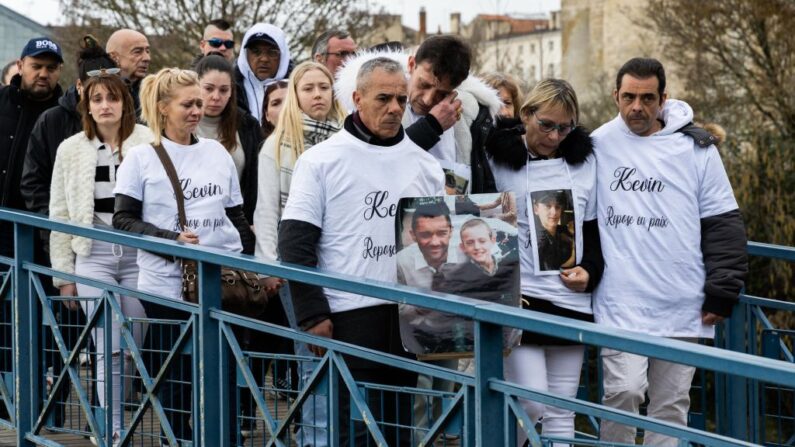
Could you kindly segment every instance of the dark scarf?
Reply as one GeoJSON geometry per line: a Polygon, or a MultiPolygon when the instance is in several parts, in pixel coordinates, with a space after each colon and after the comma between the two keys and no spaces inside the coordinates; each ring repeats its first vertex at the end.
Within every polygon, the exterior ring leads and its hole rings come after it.
{"type": "Polygon", "coordinates": [[[401,142],[404,137],[404,131],[402,126],[394,137],[382,139],[373,134],[362,122],[358,110],[345,118],[344,129],[365,143],[378,146],[393,146],[401,142]]]}

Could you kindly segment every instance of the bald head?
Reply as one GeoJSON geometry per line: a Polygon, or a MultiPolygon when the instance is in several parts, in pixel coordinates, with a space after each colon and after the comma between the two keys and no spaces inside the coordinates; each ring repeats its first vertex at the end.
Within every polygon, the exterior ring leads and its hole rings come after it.
{"type": "Polygon", "coordinates": [[[150,58],[150,48],[149,43],[145,35],[137,31],[129,29],[121,29],[114,32],[109,38],[106,45],[106,50],[113,60],[117,63],[121,70],[121,75],[131,81],[137,81],[143,78],[147,75],[150,58]]]}

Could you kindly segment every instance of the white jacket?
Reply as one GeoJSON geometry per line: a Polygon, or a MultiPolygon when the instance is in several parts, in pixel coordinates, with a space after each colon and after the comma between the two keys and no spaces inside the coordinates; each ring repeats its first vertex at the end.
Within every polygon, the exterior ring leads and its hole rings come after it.
{"type": "MultiPolygon", "coordinates": [[[[57,150],[53,171],[49,208],[50,218],[66,220],[90,226],[94,220],[94,190],[97,159],[97,149],[86,136],[85,132],[81,132],[61,142],[57,150]]],[[[75,255],[89,256],[93,240],[53,231],[50,235],[50,253],[52,268],[67,273],[74,273],[75,255]]],[[[148,127],[136,125],[132,134],[122,143],[122,157],[126,154],[127,150],[135,146],[150,143],[154,137],[148,127]]],[[[56,287],[72,283],[63,279],[53,278],[53,282],[56,287]]]]}
{"type": "Polygon", "coordinates": [[[277,258],[278,226],[289,192],[294,166],[296,161],[291,150],[282,147],[280,151],[280,167],[276,162],[276,137],[274,133],[265,141],[258,157],[258,188],[257,203],[254,214],[254,226],[256,237],[255,255],[259,258],[275,262],[277,258]]]}

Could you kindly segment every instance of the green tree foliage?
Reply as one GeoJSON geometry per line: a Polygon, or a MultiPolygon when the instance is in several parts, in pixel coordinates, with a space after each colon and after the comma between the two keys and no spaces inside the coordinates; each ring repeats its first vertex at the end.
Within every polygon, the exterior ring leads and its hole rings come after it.
{"type": "MultiPolygon", "coordinates": [[[[795,79],[795,3],[791,0],[707,0],[696,2],[688,0],[650,0],[648,17],[657,36],[662,39],[667,57],[679,61],[675,74],[681,77],[686,91],[685,99],[694,107],[698,121],[720,123],[730,136],[720,148],[747,224],[749,240],[795,246],[795,172],[792,167],[795,156],[795,95],[792,91],[795,79]]],[[[792,264],[752,259],[752,269],[748,289],[751,293],[782,298],[790,296],[794,285],[792,264]]]]}

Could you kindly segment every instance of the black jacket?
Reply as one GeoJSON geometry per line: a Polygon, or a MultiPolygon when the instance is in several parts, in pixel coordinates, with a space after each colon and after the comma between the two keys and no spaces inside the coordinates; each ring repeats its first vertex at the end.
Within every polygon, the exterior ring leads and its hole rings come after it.
{"type": "MultiPolygon", "coordinates": [[[[30,134],[39,116],[46,110],[56,105],[58,99],[62,94],[61,86],[57,86],[53,96],[45,101],[35,101],[28,98],[20,89],[21,81],[21,75],[15,75],[9,85],[0,88],[0,206],[17,209],[25,210],[25,203],[19,187],[22,174],[24,160],[30,134]]],[[[0,254],[9,255],[13,254],[13,233],[11,225],[6,223],[0,223],[0,254]]]]}
{"type": "Polygon", "coordinates": [[[77,105],[80,99],[76,87],[72,85],[58,101],[58,105],[48,110],[41,115],[33,128],[27,148],[22,175],[20,187],[27,209],[41,214],[48,215],[51,180],[57,149],[64,140],[82,131],[81,117],[77,110],[77,105]]]}
{"type": "MultiPolygon", "coordinates": [[[[122,194],[115,194],[115,209],[112,222],[114,228],[138,234],[173,240],[177,240],[180,233],[159,228],[152,224],[142,220],[143,201],[122,194]]],[[[255,238],[248,222],[245,218],[241,206],[235,206],[224,210],[227,216],[238,231],[241,238],[242,254],[254,254],[255,238]]],[[[171,262],[175,260],[173,256],[155,253],[171,262]]]]}
{"type": "Polygon", "coordinates": [[[235,83],[237,104],[239,108],[241,108],[250,114],[248,100],[244,85],[246,81],[244,76],[237,66],[237,64],[235,64],[234,72],[235,76],[235,83]]]}
{"type": "MultiPolygon", "coordinates": [[[[488,162],[488,154],[496,150],[488,148],[492,145],[492,139],[499,139],[500,135],[507,131],[512,134],[513,129],[504,129],[500,127],[500,120],[495,124],[486,105],[479,104],[479,112],[470,127],[472,139],[472,146],[470,158],[471,170],[471,182],[470,193],[474,194],[483,193],[491,193],[498,192],[492,171],[488,162]]],[[[427,115],[405,129],[406,133],[413,142],[425,150],[429,150],[440,140],[443,130],[436,119],[431,115],[427,115]]],[[[501,149],[513,153],[515,157],[524,159],[526,151],[522,145],[507,144],[501,149]]]]}
{"type": "Polygon", "coordinates": [[[261,127],[257,120],[244,109],[239,108],[238,133],[245,156],[245,164],[240,181],[241,191],[243,198],[243,209],[246,219],[253,224],[253,215],[256,207],[258,187],[258,155],[263,139],[261,127]]]}
{"type": "Polygon", "coordinates": [[[134,103],[134,109],[137,117],[139,122],[142,112],[140,100],[140,90],[142,79],[140,79],[134,82],[128,82],[128,86],[134,103]]]}

